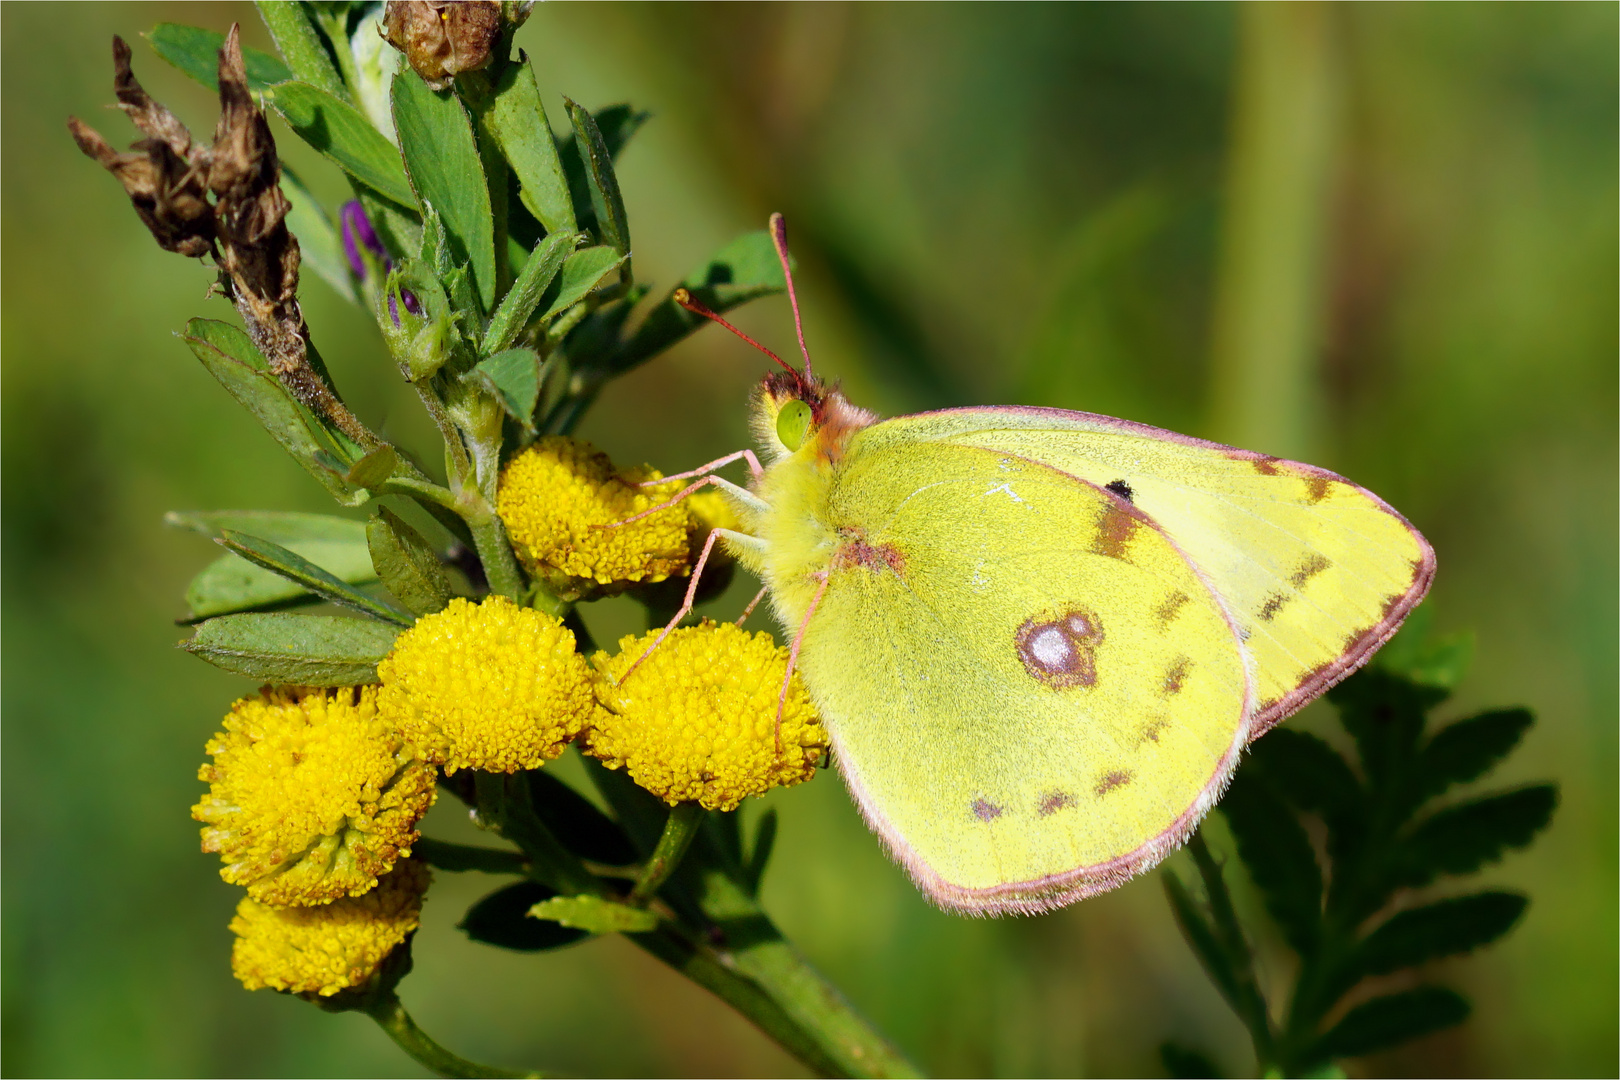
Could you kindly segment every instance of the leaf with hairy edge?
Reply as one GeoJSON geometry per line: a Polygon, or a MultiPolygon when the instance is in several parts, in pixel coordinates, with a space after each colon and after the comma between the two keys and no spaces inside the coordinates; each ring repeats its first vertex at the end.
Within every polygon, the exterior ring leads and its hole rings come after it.
{"type": "Polygon", "coordinates": [[[420,533],[386,507],[379,507],[370,522],[364,526],[364,535],[369,554],[369,561],[384,585],[409,611],[419,616],[435,613],[445,608],[451,596],[450,581],[435,551],[420,533]]]}
{"type": "Polygon", "coordinates": [[[377,682],[376,665],[387,656],[400,629],[388,623],[343,617],[281,613],[253,613],[222,616],[199,624],[192,638],[180,643],[180,647],[226,670],[263,682],[310,686],[347,686],[377,682]]]}
{"type": "Polygon", "coordinates": [[[484,119],[518,180],[520,201],[550,234],[572,234],[578,231],[572,198],[553,134],[527,54],[520,54],[519,63],[507,65],[494,89],[494,102],[484,119]]]}
{"type": "MultiPolygon", "coordinates": [[[[216,31],[180,24],[164,22],[158,24],[144,36],[158,56],[192,79],[217,92],[219,53],[224,43],[224,35],[216,31]]],[[[257,93],[294,77],[291,71],[276,55],[245,46],[242,50],[249,90],[257,93]]]]}
{"type": "Polygon", "coordinates": [[[582,300],[625,260],[614,248],[603,246],[595,246],[580,250],[569,256],[541,302],[544,306],[540,317],[542,321],[550,319],[582,300]]]}
{"type": "Polygon", "coordinates": [[[481,344],[486,355],[492,355],[510,347],[526,327],[545,294],[582,237],[578,234],[553,234],[539,242],[524,264],[514,283],[492,317],[481,344]]]}
{"type": "Polygon", "coordinates": [[[280,53],[297,78],[345,101],[350,99],[349,89],[339,75],[320,32],[305,4],[280,0],[256,0],[256,6],[280,53]]]}
{"type": "Polygon", "coordinates": [[[249,410],[277,443],[327,489],[339,503],[353,506],[365,501],[370,495],[352,488],[332,466],[332,461],[341,462],[344,451],[327,435],[318,421],[269,373],[267,363],[245,334],[230,325],[211,320],[195,319],[189,321],[183,339],[204,365],[236,400],[249,410]]]}
{"type": "Polygon", "coordinates": [[[404,627],[413,621],[408,614],[381,602],[354,588],[339,578],[292,551],[270,541],[232,530],[225,530],[219,543],[251,562],[288,579],[334,603],[349,607],[363,614],[404,627]]]}
{"type": "Polygon", "coordinates": [[[556,895],[554,891],[536,882],[524,881],[507,886],[484,897],[470,908],[458,926],[472,940],[517,951],[534,952],[553,949],[572,944],[590,936],[587,931],[565,927],[558,923],[527,917],[530,909],[556,895]]]}
{"type": "Polygon", "coordinates": [[[658,927],[658,916],[647,910],[617,903],[597,897],[581,895],[568,897],[556,896],[536,904],[528,912],[532,918],[550,921],[594,934],[650,932],[658,927]]]}
{"type": "Polygon", "coordinates": [[[604,244],[627,256],[631,253],[629,225],[611,156],[600,129],[589,111],[565,96],[564,100],[575,134],[575,145],[584,168],[599,237],[604,244]]]}
{"type": "MultiPolygon", "coordinates": [[[[738,238],[723,248],[679,283],[698,301],[718,313],[724,313],[752,299],[785,291],[785,279],[769,234],[762,230],[738,238]]],[[[633,335],[612,358],[612,371],[623,372],[662,352],[706,321],[666,297],[648,315],[633,335]]]]}
{"type": "Polygon", "coordinates": [[[352,302],[356,299],[352,276],[336,228],[316,198],[293,171],[283,164],[281,174],[281,186],[291,205],[285,222],[298,241],[302,264],[310,268],[344,298],[352,302]]]}
{"type": "Polygon", "coordinates": [[[1323,880],[1315,853],[1302,826],[1264,779],[1246,769],[1241,770],[1219,806],[1236,838],[1240,856],[1289,943],[1302,954],[1310,954],[1320,939],[1323,880]]]}
{"type": "Polygon", "coordinates": [[[1365,974],[1387,974],[1436,959],[1466,953],[1500,938],[1514,926],[1528,906],[1528,897],[1513,893],[1491,891],[1441,901],[1395,914],[1366,937],[1357,949],[1354,965],[1365,974]]]}
{"type": "MultiPolygon", "coordinates": [[[[599,235],[600,231],[590,195],[590,184],[575,132],[571,129],[555,142],[571,196],[578,229],[599,235]]],[[[616,163],[629,138],[649,119],[651,114],[622,103],[595,110],[591,114],[600,132],[610,159],[616,163]]]]}
{"type": "Polygon", "coordinates": [[[1315,1044],[1313,1056],[1320,1059],[1358,1056],[1374,1052],[1460,1023],[1469,1016],[1470,1008],[1466,1000],[1452,990],[1438,987],[1421,987],[1410,991],[1373,998],[1352,1009],[1315,1044]]]}
{"type": "Polygon", "coordinates": [[[1417,824],[1399,844],[1394,854],[1400,883],[1413,887],[1425,886],[1441,874],[1467,874],[1501,857],[1507,849],[1527,846],[1537,832],[1546,826],[1558,802],[1556,786],[1544,784],[1466,802],[1437,812],[1417,824]]]}
{"type": "Polygon", "coordinates": [[[495,308],[496,286],[493,211],[470,115],[454,92],[434,92],[413,72],[406,70],[395,76],[392,86],[394,122],[407,174],[420,203],[432,203],[448,234],[454,263],[468,265],[484,313],[495,308]]]}
{"type": "MultiPolygon", "coordinates": [[[[166,515],[165,523],[219,538],[227,528],[274,540],[352,585],[377,580],[366,549],[364,527],[360,522],[323,515],[241,511],[166,515]]],[[[225,555],[211,563],[187,586],[186,599],[191,620],[276,605],[308,595],[308,589],[234,555],[225,555]]]]}
{"type": "Polygon", "coordinates": [[[532,805],[540,820],[570,852],[583,859],[608,866],[626,866],[638,862],[638,853],[621,827],[572,787],[543,770],[526,773],[532,805]]]}
{"type": "Polygon", "coordinates": [[[417,204],[398,150],[354,107],[306,83],[296,81],[281,84],[266,91],[266,102],[278,112],[295,133],[357,180],[400,207],[414,211],[417,204]]]}
{"type": "Polygon", "coordinates": [[[1535,720],[1528,709],[1516,708],[1493,711],[1455,722],[1437,732],[1420,751],[1417,764],[1417,778],[1420,797],[1425,798],[1440,794],[1452,785],[1469,782],[1483,775],[1490,767],[1510,753],[1535,720]]]}
{"type": "Polygon", "coordinates": [[[474,376],[483,387],[496,397],[508,415],[527,431],[534,432],[533,416],[540,390],[540,357],[531,349],[510,349],[495,355],[479,363],[474,369],[474,376]]]}

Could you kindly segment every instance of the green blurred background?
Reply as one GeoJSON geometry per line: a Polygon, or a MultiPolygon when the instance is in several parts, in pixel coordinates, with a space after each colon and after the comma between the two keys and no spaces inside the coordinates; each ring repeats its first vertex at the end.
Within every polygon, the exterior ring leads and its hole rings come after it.
{"type": "MultiPolygon", "coordinates": [[[[656,114],[620,163],[641,279],[666,283],[774,209],[790,215],[811,348],[858,402],[890,414],[949,404],[1020,402],[1103,412],[1315,460],[1372,487],[1409,515],[1438,549],[1437,627],[1478,631],[1478,660],[1449,712],[1524,702],[1541,720],[1497,782],[1554,778],[1564,794],[1551,830],[1485,876],[1534,897],[1526,921],[1500,946],[1432,972],[1475,1000],[1469,1024],[1351,1068],[1390,1075],[1615,1075],[1617,1062],[1616,649],[1617,6],[1462,4],[1254,9],[1214,5],[542,5],[521,33],[547,91],[597,106],[625,100],[656,114]]],[[[173,649],[185,581],[213,554],[203,539],[162,529],[167,508],[331,508],[170,335],[192,314],[232,318],[201,267],[156,249],[112,180],[77,153],[62,123],[73,112],[124,144],[131,130],[113,111],[108,39],[173,19],[267,38],[247,4],[9,4],[0,7],[4,305],[3,1068],[7,1075],[415,1075],[417,1071],[367,1020],[240,988],[229,975],[227,921],[236,901],[188,820],[203,743],[244,684],[173,649]]],[[[933,911],[889,864],[831,776],[769,797],[784,819],[765,898],[785,930],[885,1030],[932,1072],[973,1075],[1159,1075],[1156,1047],[1166,1037],[1208,1048],[1233,1071],[1249,1063],[1244,1037],[1181,942],[1154,876],[1041,919],[963,920],[933,911]]],[[[403,996],[423,1026],[451,1047],[483,1060],[591,1075],[796,1073],[797,1066],[725,1008],[618,939],[533,958],[468,944],[452,926],[491,881],[440,875],[403,996]]],[[[683,469],[746,443],[744,401],[762,360],[719,332],[706,332],[611,388],[582,431],[623,461],[683,469]]],[[[304,304],[319,345],[360,414],[415,447],[430,444],[367,319],[310,275],[304,304]]],[[[137,42],[136,73],[201,134],[213,130],[214,104],[137,42]]],[[[742,325],[784,351],[792,345],[785,300],[746,309],[742,325]]],[[[341,187],[277,122],[284,155],[325,193],[341,187]]],[[[468,826],[442,804],[427,828],[449,838],[468,826]]],[[[592,613],[602,636],[630,628],[628,611],[592,613]]],[[[1331,730],[1318,705],[1291,723],[1331,730]]]]}

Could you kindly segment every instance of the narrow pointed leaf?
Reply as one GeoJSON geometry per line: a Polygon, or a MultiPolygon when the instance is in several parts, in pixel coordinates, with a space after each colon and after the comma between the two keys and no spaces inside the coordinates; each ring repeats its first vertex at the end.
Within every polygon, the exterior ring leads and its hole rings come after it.
{"type": "Polygon", "coordinates": [[[398,453],[391,446],[383,445],[367,453],[352,465],[345,475],[345,479],[356,487],[374,491],[381,488],[384,483],[398,472],[400,463],[398,453]]]}
{"type": "MultiPolygon", "coordinates": [[[[156,54],[188,77],[217,92],[219,53],[225,41],[221,32],[185,25],[165,22],[158,24],[144,35],[156,54]]],[[[255,48],[243,47],[242,51],[249,90],[257,92],[293,78],[292,72],[280,58],[255,48]]]]}
{"type": "Polygon", "coordinates": [[[281,186],[291,205],[285,222],[298,241],[302,265],[311,269],[343,297],[352,302],[356,299],[351,272],[343,251],[338,231],[316,198],[293,171],[283,164],[281,174],[281,186]]]}
{"type": "MultiPolygon", "coordinates": [[[[226,530],[239,530],[276,541],[350,584],[363,584],[377,579],[365,546],[364,526],[359,522],[322,515],[304,514],[279,514],[252,511],[166,516],[167,522],[218,537],[226,530]]],[[[272,606],[310,595],[303,586],[234,555],[223,555],[198,574],[189,585],[185,596],[191,620],[272,606]]]]}
{"type": "Polygon", "coordinates": [[[617,181],[611,155],[595,120],[587,109],[566,98],[565,103],[575,134],[575,146],[584,169],[600,241],[623,255],[629,255],[631,250],[628,220],[617,181]]]}
{"type": "Polygon", "coordinates": [[[457,263],[468,265],[483,312],[494,308],[496,286],[493,211],[470,115],[453,91],[434,92],[413,72],[404,69],[393,79],[393,116],[406,171],[420,203],[431,203],[441,218],[457,263]]]}
{"type": "Polygon", "coordinates": [[[1417,768],[1420,797],[1434,797],[1453,785],[1469,782],[1483,775],[1493,765],[1508,755],[1535,721],[1529,709],[1517,708],[1489,712],[1450,724],[1435,734],[1420,752],[1417,768]]]}
{"type": "Polygon", "coordinates": [[[508,885],[484,897],[469,909],[459,926],[472,940],[518,951],[533,952],[553,949],[572,944],[590,936],[587,931],[565,927],[559,923],[530,918],[527,913],[536,905],[557,895],[549,888],[531,880],[508,885]]]}
{"type": "Polygon", "coordinates": [[[628,866],[638,861],[639,855],[622,828],[587,799],[561,780],[541,769],[527,773],[531,801],[537,815],[565,847],[580,858],[609,866],[628,866]]]}
{"type": "Polygon", "coordinates": [[[423,837],[412,843],[412,856],[435,868],[455,872],[475,871],[484,873],[522,875],[526,871],[527,863],[522,854],[516,851],[460,844],[423,837]]]}
{"type": "Polygon", "coordinates": [[[299,136],[355,179],[405,210],[415,210],[417,204],[398,150],[354,107],[307,83],[294,81],[272,87],[266,94],[266,100],[299,136]]]}
{"type": "Polygon", "coordinates": [[[1528,906],[1528,899],[1521,894],[1493,891],[1450,899],[1397,913],[1368,935],[1358,948],[1354,964],[1363,974],[1385,974],[1440,958],[1466,953],[1500,938],[1514,926],[1528,906]]]}
{"type": "Polygon", "coordinates": [[[594,934],[650,932],[658,927],[658,917],[652,912],[592,896],[556,896],[536,904],[528,911],[532,918],[551,921],[561,925],[594,934]]]}
{"type": "Polygon", "coordinates": [[[1223,801],[1219,805],[1237,841],[1239,853],[1254,882],[1262,892],[1267,907],[1291,946],[1304,955],[1315,949],[1320,933],[1323,882],[1320,867],[1304,828],[1263,778],[1245,769],[1240,771],[1223,801]]]}
{"type": "Polygon", "coordinates": [[[304,4],[285,0],[257,0],[256,6],[282,57],[297,78],[341,100],[348,101],[350,95],[327,51],[321,34],[309,16],[304,4]]]}
{"type": "Polygon", "coordinates": [[[491,319],[482,342],[483,351],[490,356],[511,347],[531,319],[547,290],[576,246],[578,235],[554,233],[540,242],[533,251],[491,319]]]}
{"type": "Polygon", "coordinates": [[[347,686],[377,682],[376,665],[386,657],[400,631],[398,627],[377,621],[342,617],[280,613],[253,613],[222,616],[200,624],[191,639],[181,643],[182,648],[224,669],[262,682],[314,686],[347,686]]]}
{"type": "Polygon", "coordinates": [[[550,234],[572,234],[578,231],[572,199],[557,147],[527,55],[522,55],[518,63],[508,65],[496,85],[493,105],[485,115],[485,121],[518,181],[521,202],[550,234]]]}
{"type": "Polygon", "coordinates": [[[374,618],[408,627],[413,621],[409,615],[354,588],[339,578],[292,551],[270,541],[232,530],[225,530],[219,542],[235,553],[265,569],[273,572],[334,603],[348,607],[374,618]]]}
{"type": "Polygon", "coordinates": [[[1354,1057],[1389,1048],[1412,1039],[1461,1023],[1470,1013],[1469,1003],[1454,991],[1438,987],[1421,987],[1410,991],[1374,998],[1352,1009],[1316,1044],[1314,1057],[1327,1058],[1354,1057]]]}
{"type": "Polygon", "coordinates": [[[1544,784],[1474,800],[1439,811],[1417,824],[1394,851],[1400,883],[1416,888],[1427,884],[1440,874],[1468,874],[1501,857],[1507,850],[1527,846],[1538,831],[1546,826],[1557,804],[1556,786],[1544,784]]]}
{"type": "Polygon", "coordinates": [[[419,616],[444,610],[451,596],[450,579],[432,546],[409,524],[385,507],[380,507],[364,530],[370,561],[385,587],[410,611],[419,616]]]}
{"type": "Polygon", "coordinates": [[[750,894],[757,895],[760,886],[772,852],[777,833],[778,817],[775,808],[770,808],[763,814],[756,829],[754,842],[744,869],[744,883],[750,894]]]}
{"type": "Polygon", "coordinates": [[[578,251],[569,256],[541,302],[543,306],[542,320],[550,319],[582,300],[626,260],[614,248],[603,246],[594,246],[578,251]]]}
{"type": "Polygon", "coordinates": [[[164,515],[164,524],[170,527],[187,529],[212,538],[220,538],[227,529],[249,533],[291,547],[304,542],[328,542],[364,546],[364,523],[350,518],[322,514],[253,510],[224,510],[220,511],[172,511],[164,515]]]}
{"type": "Polygon", "coordinates": [[[1167,870],[1161,873],[1163,885],[1174,915],[1185,939],[1228,1004],[1242,1016],[1244,1011],[1237,979],[1226,951],[1221,945],[1214,929],[1186,887],[1174,873],[1167,870]]]}

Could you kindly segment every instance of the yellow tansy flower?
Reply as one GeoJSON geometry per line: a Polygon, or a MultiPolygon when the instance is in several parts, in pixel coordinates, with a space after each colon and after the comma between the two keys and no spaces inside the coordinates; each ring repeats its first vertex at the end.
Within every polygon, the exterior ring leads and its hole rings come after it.
{"type": "Polygon", "coordinates": [[[370,893],[317,907],[274,908],[244,897],[229,927],[236,936],[232,952],[232,971],[248,990],[268,988],[295,993],[330,997],[340,991],[362,986],[373,977],[393,950],[401,945],[418,927],[423,898],[432,877],[425,864],[403,859],[370,893]]]}
{"type": "Polygon", "coordinates": [[[367,892],[417,840],[416,824],[435,798],[435,774],[377,713],[377,687],[337,689],[279,688],[236,702],[219,733],[205,747],[213,762],[198,771],[211,790],[191,811],[204,824],[202,850],[220,853],[226,865],[221,873],[226,881],[246,886],[251,897],[268,905],[319,904],[367,892]]]}
{"type": "Polygon", "coordinates": [[[595,693],[606,711],[587,734],[587,751],[611,768],[626,767],[632,779],[670,804],[695,800],[708,809],[732,810],[748,795],[801,782],[813,776],[828,742],[799,675],[791,681],[778,730],[777,711],[789,653],[765,633],[751,634],[733,624],[704,624],[674,631],[619,685],[622,676],[656,639],[658,631],[622,639],[618,655],[596,654],[591,661],[599,673],[595,693]]]}
{"type": "Polygon", "coordinates": [[[619,472],[608,457],[586,442],[561,436],[544,436],[508,462],[501,475],[496,506],[516,550],[530,570],[543,577],[562,595],[609,591],[642,582],[656,582],[687,571],[694,557],[693,540],[700,544],[707,531],[684,501],[629,525],[608,529],[668,499],[680,490],[679,482],[642,488],[635,484],[662,476],[647,466],[619,472]]]}
{"type": "Polygon", "coordinates": [[[425,759],[453,771],[462,768],[508,773],[536,767],[558,756],[586,725],[595,709],[588,666],[575,647],[574,636],[558,619],[536,610],[519,607],[504,597],[492,596],[478,604],[456,597],[443,611],[423,617],[398,638],[389,656],[379,664],[381,714],[398,728],[425,759]]]}

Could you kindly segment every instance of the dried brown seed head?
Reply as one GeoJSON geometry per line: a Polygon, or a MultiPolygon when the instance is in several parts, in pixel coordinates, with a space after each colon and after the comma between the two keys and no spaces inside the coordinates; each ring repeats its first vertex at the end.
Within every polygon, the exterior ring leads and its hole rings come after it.
{"type": "Polygon", "coordinates": [[[435,90],[447,88],[455,75],[488,65],[501,28],[501,4],[495,0],[388,0],[382,31],[387,40],[404,53],[412,68],[435,90]]]}

